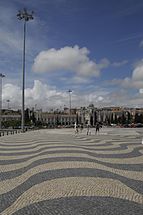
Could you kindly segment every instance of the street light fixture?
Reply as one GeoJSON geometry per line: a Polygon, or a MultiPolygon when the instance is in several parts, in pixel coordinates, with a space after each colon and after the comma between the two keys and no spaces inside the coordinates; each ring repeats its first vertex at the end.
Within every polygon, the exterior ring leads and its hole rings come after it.
{"type": "Polygon", "coordinates": [[[26,33],[26,22],[33,19],[33,12],[32,10],[31,14],[26,11],[28,10],[24,9],[22,10],[24,11],[19,11],[17,15],[17,18],[20,20],[24,20],[24,29],[23,44],[23,58],[22,73],[22,115],[21,128],[23,133],[24,131],[24,126],[25,122],[24,118],[25,119],[24,115],[25,103],[25,96],[24,92],[25,88],[25,49],[26,33]]]}
{"type": "Polygon", "coordinates": [[[2,116],[2,78],[3,78],[6,76],[1,73],[0,74],[0,130],[2,127],[1,128],[2,116]]]}

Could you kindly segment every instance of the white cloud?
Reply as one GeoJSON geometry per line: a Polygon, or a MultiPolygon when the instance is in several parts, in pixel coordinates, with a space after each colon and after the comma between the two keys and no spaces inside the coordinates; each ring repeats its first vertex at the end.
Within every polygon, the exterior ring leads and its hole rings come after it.
{"type": "Polygon", "coordinates": [[[143,81],[141,80],[134,80],[131,78],[127,77],[123,79],[114,79],[109,82],[106,82],[109,84],[115,86],[119,86],[125,89],[138,89],[138,90],[142,88],[143,88],[143,81]]]}
{"type": "Polygon", "coordinates": [[[66,95],[66,93],[59,90],[54,87],[49,86],[46,84],[44,84],[38,80],[36,80],[35,79],[33,88],[29,89],[31,88],[26,89],[26,97],[27,105],[32,106],[33,104],[37,104],[40,108],[40,105],[42,108],[54,106],[58,107],[59,105],[63,105],[65,101],[65,98],[69,95],[66,95]]]}
{"type": "Polygon", "coordinates": [[[104,100],[105,99],[101,96],[100,95],[97,99],[99,102],[104,100]]]}
{"type": "MultiPolygon", "coordinates": [[[[109,92],[107,88],[103,89],[99,87],[97,87],[93,92],[93,88],[91,91],[73,91],[71,95],[72,105],[72,107],[76,107],[87,106],[91,103],[93,103],[96,107],[125,105],[123,106],[131,105],[129,106],[141,105],[143,104],[143,100],[142,95],[143,90],[141,90],[135,95],[137,96],[133,95],[132,96],[128,94],[128,90],[124,89],[120,90],[122,89],[112,92],[109,92]]],[[[63,108],[65,104],[68,108],[69,105],[69,96],[68,92],[60,90],[55,87],[45,84],[38,80],[35,80],[33,86],[30,88],[25,89],[25,107],[33,107],[37,106],[37,109],[41,109],[41,107],[44,111],[52,108],[63,108]]],[[[19,86],[12,84],[8,83],[3,85],[3,108],[7,108],[7,100],[10,100],[9,104],[10,108],[14,109],[21,108],[21,90],[19,86]]]]}
{"type": "Polygon", "coordinates": [[[125,65],[129,62],[126,60],[124,60],[120,62],[116,62],[112,63],[112,66],[116,67],[120,67],[125,65]]]}
{"type": "Polygon", "coordinates": [[[15,34],[12,33],[14,32],[8,32],[7,30],[1,29],[0,32],[0,36],[1,48],[3,44],[4,48],[3,49],[5,52],[7,49],[5,50],[6,47],[11,49],[12,47],[15,51],[18,50],[22,51],[22,41],[21,37],[17,37],[19,36],[15,34]]]}
{"type": "Polygon", "coordinates": [[[90,79],[86,79],[88,78],[81,76],[83,77],[79,76],[75,76],[71,79],[69,80],[65,80],[68,82],[66,83],[80,84],[88,84],[89,83],[90,85],[90,79]]]}
{"type": "Polygon", "coordinates": [[[143,47],[143,40],[142,40],[139,45],[140,49],[141,48],[143,47]]]}
{"type": "MultiPolygon", "coordinates": [[[[64,105],[69,106],[69,96],[68,92],[60,90],[59,90],[55,87],[45,84],[38,80],[35,80],[33,86],[33,87],[25,89],[25,107],[32,107],[37,106],[37,108],[41,108],[44,110],[46,110],[52,107],[56,108],[59,107],[64,107],[64,105]]],[[[100,88],[94,92],[84,92],[76,91],[75,93],[74,89],[71,96],[72,98],[72,106],[75,107],[83,106],[88,105],[92,102],[97,104],[98,106],[98,103],[106,101],[107,103],[107,98],[108,92],[105,90],[101,90],[100,88]]],[[[3,85],[3,108],[7,108],[7,100],[10,100],[9,105],[12,108],[21,108],[22,94],[22,92],[19,86],[9,83],[3,85]]]]}
{"type": "Polygon", "coordinates": [[[4,85],[3,88],[2,95],[3,103],[3,107],[7,106],[6,105],[6,101],[9,100],[10,100],[10,103],[11,107],[16,108],[20,108],[21,104],[21,91],[20,87],[10,83],[8,83],[4,85]]]}
{"type": "Polygon", "coordinates": [[[143,59],[140,60],[140,61],[135,64],[135,67],[132,73],[131,77],[126,77],[123,79],[114,79],[110,81],[110,85],[118,85],[122,87],[128,89],[126,88],[138,89],[138,90],[143,88],[143,59]]]}
{"type": "Polygon", "coordinates": [[[106,58],[102,58],[104,59],[101,59],[98,65],[98,68],[101,69],[107,68],[110,64],[110,61],[106,58]]]}
{"type": "Polygon", "coordinates": [[[94,61],[90,60],[88,56],[89,55],[89,51],[86,47],[82,48],[80,48],[76,45],[77,46],[71,47],[67,46],[58,50],[54,49],[55,48],[40,52],[36,58],[35,58],[33,66],[33,71],[36,72],[49,72],[62,70],[75,72],[80,76],[99,76],[100,71],[97,65],[94,61]]]}
{"type": "MultiPolygon", "coordinates": [[[[9,55],[10,58],[14,57],[12,56],[19,53],[20,51],[22,54],[23,44],[23,21],[19,21],[16,16],[16,15],[18,12],[17,7],[13,6],[15,5],[13,4],[8,7],[0,5],[0,22],[1,26],[0,31],[0,46],[1,54],[4,54],[9,55]]],[[[28,35],[26,38],[26,51],[31,51],[32,47],[31,43],[32,41],[32,40],[29,34],[28,35]]]]}
{"type": "MultiPolygon", "coordinates": [[[[37,105],[37,107],[45,109],[48,107],[60,107],[58,106],[63,105],[68,102],[68,97],[69,97],[68,93],[58,90],[54,87],[49,86],[46,84],[44,84],[40,81],[39,80],[35,80],[32,88],[29,88],[25,89],[25,106],[27,107],[31,107],[35,106],[36,103],[37,105]]],[[[22,92],[19,86],[17,86],[13,84],[7,83],[8,84],[4,84],[2,93],[3,103],[3,107],[7,107],[7,100],[10,100],[10,107],[13,108],[20,108],[21,106],[22,96],[22,92]]]]}
{"type": "Polygon", "coordinates": [[[139,61],[136,65],[135,69],[133,71],[132,75],[132,79],[136,81],[143,81],[143,59],[139,61]]]}
{"type": "Polygon", "coordinates": [[[143,94],[143,88],[141,88],[140,90],[139,88],[139,93],[142,94],[143,94]]]}
{"type": "Polygon", "coordinates": [[[115,62],[111,63],[107,58],[102,58],[104,59],[101,59],[98,65],[99,70],[100,69],[103,69],[109,67],[110,66],[117,67],[121,67],[127,64],[128,62],[128,60],[124,60],[119,62],[115,62]]]}

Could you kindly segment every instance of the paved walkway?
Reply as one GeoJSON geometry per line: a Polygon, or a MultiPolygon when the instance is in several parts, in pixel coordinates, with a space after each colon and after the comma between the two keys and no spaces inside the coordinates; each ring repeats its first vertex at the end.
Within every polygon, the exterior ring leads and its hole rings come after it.
{"type": "Polygon", "coordinates": [[[81,133],[75,135],[73,129],[59,129],[34,131],[7,136],[0,137],[0,214],[3,215],[143,215],[143,146],[142,142],[143,134],[143,129],[137,129],[103,128],[98,135],[95,135],[95,131],[91,129],[91,135],[86,136],[86,129],[81,133]]]}

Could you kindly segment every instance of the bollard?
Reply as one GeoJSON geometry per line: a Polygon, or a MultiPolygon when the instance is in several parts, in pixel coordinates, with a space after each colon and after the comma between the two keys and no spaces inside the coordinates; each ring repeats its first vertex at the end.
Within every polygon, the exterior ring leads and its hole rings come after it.
{"type": "Polygon", "coordinates": [[[7,134],[8,136],[8,132],[7,130],[7,134]]]}
{"type": "Polygon", "coordinates": [[[3,131],[3,135],[4,137],[4,133],[3,131]]]}

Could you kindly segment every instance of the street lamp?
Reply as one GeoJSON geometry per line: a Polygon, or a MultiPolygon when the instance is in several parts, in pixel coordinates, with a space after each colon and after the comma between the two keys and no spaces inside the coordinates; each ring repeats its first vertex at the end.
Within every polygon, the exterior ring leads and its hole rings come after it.
{"type": "Polygon", "coordinates": [[[0,74],[0,130],[2,127],[1,128],[2,116],[2,78],[3,78],[6,76],[1,73],[0,74]]]}
{"type": "Polygon", "coordinates": [[[69,95],[69,113],[71,116],[71,96],[72,90],[69,89],[68,91],[69,95]]]}
{"type": "Polygon", "coordinates": [[[71,96],[72,90],[69,89],[68,91],[69,95],[69,126],[71,123],[71,96]]]}
{"type": "Polygon", "coordinates": [[[25,119],[24,115],[25,103],[24,105],[25,99],[24,93],[25,85],[25,49],[26,33],[26,22],[33,19],[33,12],[32,10],[31,14],[26,11],[28,10],[24,9],[22,10],[24,11],[19,11],[17,15],[17,18],[20,20],[24,20],[24,29],[23,44],[23,58],[22,73],[22,115],[21,128],[23,133],[24,131],[24,122],[25,124],[24,120],[25,122],[24,117],[25,119]]]}

